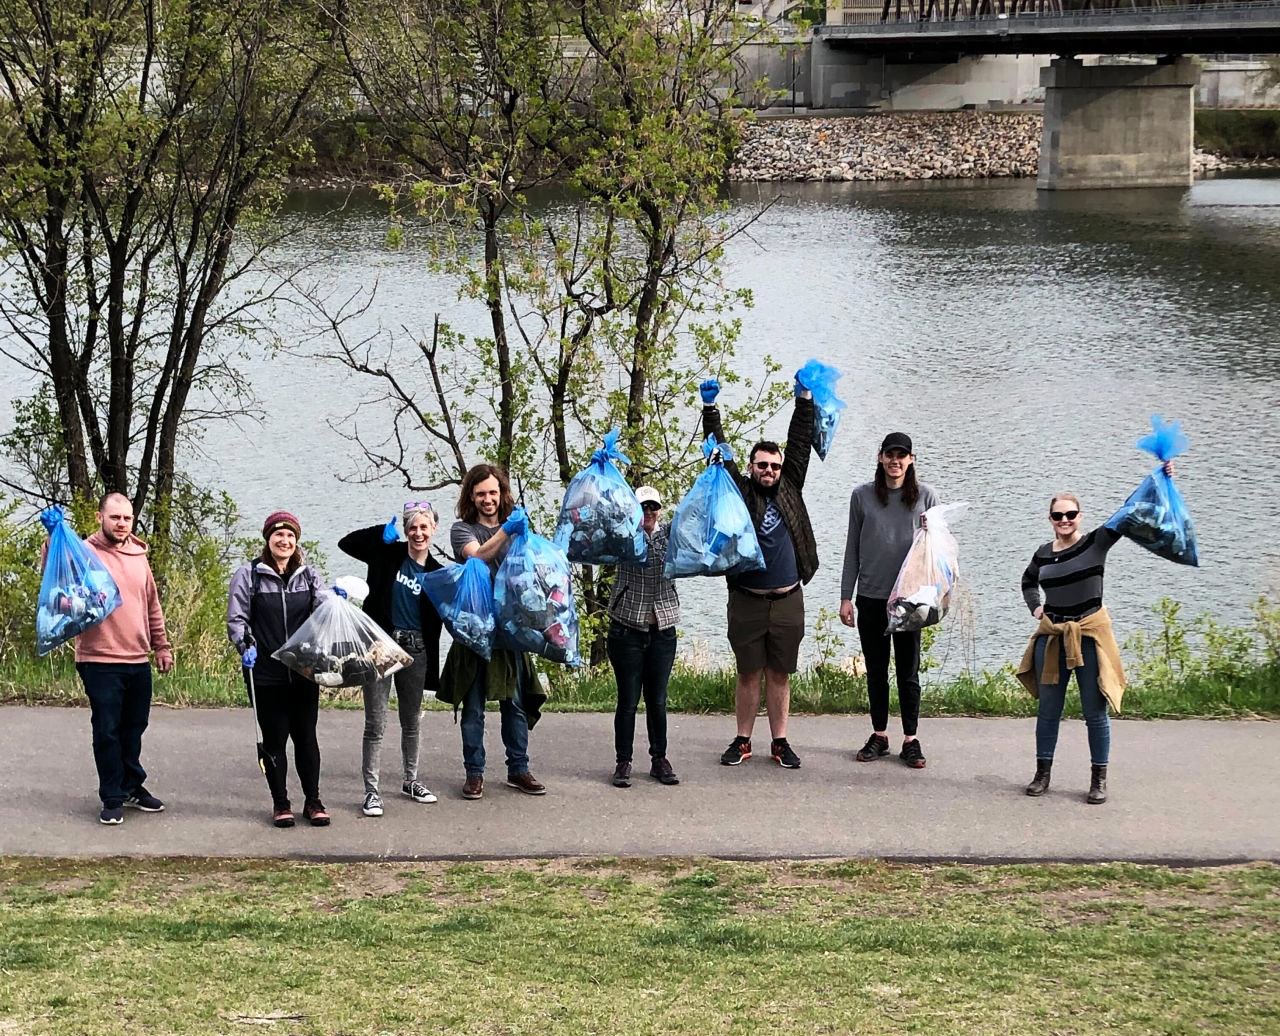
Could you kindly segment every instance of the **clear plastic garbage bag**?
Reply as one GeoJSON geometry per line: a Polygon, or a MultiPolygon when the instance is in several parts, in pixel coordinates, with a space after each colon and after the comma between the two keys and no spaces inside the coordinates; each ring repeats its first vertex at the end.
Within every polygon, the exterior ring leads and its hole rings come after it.
{"type": "Polygon", "coordinates": [[[707,466],[678,505],[671,523],[664,573],[668,579],[702,575],[724,575],[765,568],[764,559],[745,500],[722,461],[734,459],[730,447],[709,435],[702,447],[707,466]]]}
{"type": "Polygon", "coordinates": [[[565,551],[570,562],[585,564],[643,563],[647,557],[647,541],[642,530],[643,511],[633,489],[624,479],[615,462],[631,463],[616,447],[619,431],[616,427],[604,436],[602,448],[595,451],[587,467],[572,479],[566,490],[553,537],[555,544],[565,551]]]}
{"type": "Polygon", "coordinates": [[[498,571],[494,586],[494,604],[498,645],[539,655],[552,661],[575,667],[582,665],[579,653],[579,626],[573,591],[570,564],[563,550],[544,537],[527,530],[515,537],[498,571]]]}
{"type": "Polygon", "coordinates": [[[42,656],[91,627],[103,622],[121,603],[120,592],[114,580],[100,559],[79,537],[70,524],[62,507],[51,507],[40,517],[50,534],[37,603],[36,620],[37,653],[42,656]]]}
{"type": "Polygon", "coordinates": [[[811,358],[796,374],[796,380],[812,394],[815,410],[815,422],[813,448],[820,458],[825,460],[831,447],[839,424],[841,412],[847,405],[836,396],[835,385],[841,375],[835,368],[811,358]]]}
{"type": "Polygon", "coordinates": [[[452,638],[485,659],[490,660],[496,624],[491,574],[487,562],[472,556],[464,564],[448,566],[420,577],[420,582],[452,638]]]}
{"type": "Polygon", "coordinates": [[[412,663],[412,658],[372,619],[350,601],[337,594],[322,597],[309,619],[271,656],[290,669],[326,688],[357,687],[389,675],[412,663]]]}
{"type": "Polygon", "coordinates": [[[887,633],[916,631],[938,623],[950,610],[957,581],[959,577],[958,545],[949,527],[949,522],[969,507],[966,502],[937,505],[927,510],[897,577],[888,602],[887,633]]]}
{"type": "Polygon", "coordinates": [[[1194,525],[1178,488],[1162,469],[1164,463],[1186,452],[1189,443],[1178,421],[1164,422],[1158,414],[1151,417],[1153,431],[1138,441],[1138,448],[1155,456],[1162,464],[1151,472],[1105,525],[1159,556],[1178,563],[1198,567],[1198,554],[1194,525]]]}

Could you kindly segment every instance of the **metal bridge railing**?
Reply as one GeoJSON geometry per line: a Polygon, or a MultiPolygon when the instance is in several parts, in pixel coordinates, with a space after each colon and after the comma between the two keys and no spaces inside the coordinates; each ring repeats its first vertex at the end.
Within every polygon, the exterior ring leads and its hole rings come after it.
{"type": "Polygon", "coordinates": [[[1059,28],[1145,26],[1179,22],[1247,23],[1257,21],[1272,23],[1280,20],[1280,0],[1242,0],[1242,2],[1219,2],[1158,5],[1083,11],[1043,13],[1032,11],[1013,13],[993,13],[949,19],[935,10],[928,20],[904,17],[895,21],[859,22],[846,25],[826,24],[815,29],[821,35],[855,35],[904,32],[913,28],[919,31],[983,31],[993,33],[1007,32],[1012,22],[1021,29],[1031,27],[1048,29],[1059,28]]]}

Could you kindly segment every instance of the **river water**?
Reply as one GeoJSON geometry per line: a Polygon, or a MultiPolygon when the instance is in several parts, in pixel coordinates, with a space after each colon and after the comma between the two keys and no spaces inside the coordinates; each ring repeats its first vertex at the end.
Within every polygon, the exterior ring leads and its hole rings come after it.
{"type": "MultiPolygon", "coordinates": [[[[810,614],[837,607],[849,489],[872,475],[876,448],[885,431],[901,429],[913,435],[920,475],[946,499],[973,505],[956,525],[966,590],[961,616],[948,623],[935,652],[947,667],[996,664],[1019,654],[1031,622],[1020,597],[1019,578],[1035,546],[1048,538],[1047,501],[1060,488],[1081,493],[1088,523],[1103,522],[1154,463],[1133,447],[1153,412],[1181,419],[1193,445],[1179,464],[1179,480],[1197,524],[1202,568],[1180,568],[1125,542],[1111,552],[1106,598],[1121,634],[1152,626],[1149,605],[1164,594],[1233,624],[1247,622],[1249,601],[1280,584],[1275,485],[1280,474],[1280,178],[1202,180],[1189,190],[1045,194],[1026,183],[796,185],[740,188],[737,203],[745,209],[782,191],[772,209],[728,250],[729,281],[754,291],[756,306],[745,314],[738,363],[751,371],[769,354],[789,373],[813,355],[839,366],[847,409],[830,459],[812,462],[807,494],[823,565],[806,593],[810,614]]],[[[305,537],[320,540],[335,573],[347,570],[335,542],[349,528],[386,519],[407,495],[393,484],[361,485],[342,480],[362,467],[345,418],[355,413],[362,434],[387,425],[374,386],[334,366],[290,355],[248,361],[266,415],[261,424],[211,426],[195,469],[214,486],[229,490],[252,520],[282,505],[300,513],[305,537]]],[[[274,257],[284,265],[316,260],[319,280],[339,293],[378,284],[377,303],[367,321],[425,331],[437,310],[463,330],[483,331],[481,315],[444,278],[427,273],[422,247],[385,248],[386,212],[375,202],[310,191],[292,203],[285,217],[293,233],[274,257]]],[[[723,582],[684,580],[684,650],[725,660],[723,582]]],[[[305,353],[303,318],[280,311],[282,338],[305,353]]],[[[856,636],[837,625],[840,653],[856,653],[856,636]]],[[[765,429],[776,438],[785,436],[786,411],[765,429]]],[[[449,513],[454,493],[440,491],[440,508],[449,513]]],[[[692,393],[685,420],[697,415],[692,393]]]]}

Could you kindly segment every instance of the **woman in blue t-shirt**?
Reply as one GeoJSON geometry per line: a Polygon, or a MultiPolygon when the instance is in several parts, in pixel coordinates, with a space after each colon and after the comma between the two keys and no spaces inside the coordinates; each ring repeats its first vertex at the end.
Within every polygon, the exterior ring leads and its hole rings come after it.
{"type": "Polygon", "coordinates": [[[363,815],[371,817],[383,816],[384,806],[379,787],[380,756],[391,686],[394,678],[401,730],[402,792],[417,803],[433,803],[438,799],[418,778],[419,732],[424,689],[438,690],[441,620],[422,587],[420,577],[443,566],[430,554],[430,545],[437,526],[437,512],[427,501],[411,501],[404,505],[402,517],[406,540],[399,540],[395,516],[384,525],[376,525],[350,533],[338,542],[341,550],[368,565],[369,594],[364,603],[364,611],[392,635],[414,662],[392,675],[364,684],[363,691],[366,718],[362,744],[362,771],[364,784],[363,815]]]}

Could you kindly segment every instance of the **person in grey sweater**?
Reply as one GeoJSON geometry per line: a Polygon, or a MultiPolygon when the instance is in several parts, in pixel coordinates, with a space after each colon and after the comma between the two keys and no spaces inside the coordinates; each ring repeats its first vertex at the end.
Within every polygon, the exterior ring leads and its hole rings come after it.
{"type": "Polygon", "coordinates": [[[857,628],[865,662],[873,732],[854,758],[867,763],[888,754],[889,683],[888,670],[891,641],[904,738],[900,757],[910,768],[924,768],[926,762],[917,734],[920,699],[919,671],[921,631],[887,633],[889,597],[924,511],[940,502],[932,487],[917,481],[912,442],[906,433],[896,432],[886,435],[879,452],[874,480],[856,487],[851,494],[847,538],[841,582],[840,618],[844,625],[857,628]]]}

